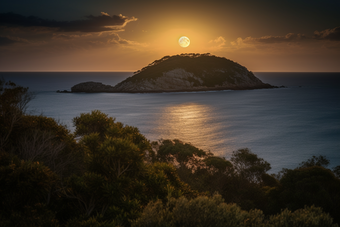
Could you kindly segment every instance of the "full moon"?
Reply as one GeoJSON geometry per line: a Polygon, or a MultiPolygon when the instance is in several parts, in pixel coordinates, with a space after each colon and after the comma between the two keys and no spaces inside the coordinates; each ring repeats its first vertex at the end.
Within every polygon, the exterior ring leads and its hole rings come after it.
{"type": "Polygon", "coordinates": [[[181,47],[185,47],[184,48],[189,46],[190,44],[190,39],[188,37],[184,36],[182,36],[178,41],[178,42],[181,47]]]}

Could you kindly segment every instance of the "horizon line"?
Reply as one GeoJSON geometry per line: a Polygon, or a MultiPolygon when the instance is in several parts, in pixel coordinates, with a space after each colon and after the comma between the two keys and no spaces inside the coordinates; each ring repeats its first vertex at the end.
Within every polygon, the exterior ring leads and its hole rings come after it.
{"type": "MultiPolygon", "coordinates": [[[[0,70],[0,73],[6,73],[19,72],[26,73],[24,72],[40,73],[44,73],[48,72],[52,73],[54,72],[58,73],[57,72],[63,73],[62,72],[68,73],[77,72],[130,72],[132,73],[136,71],[137,70],[58,70],[14,70],[0,70]]],[[[258,71],[252,71],[250,72],[257,73],[340,73],[340,71],[264,71],[260,70],[258,71]]]]}

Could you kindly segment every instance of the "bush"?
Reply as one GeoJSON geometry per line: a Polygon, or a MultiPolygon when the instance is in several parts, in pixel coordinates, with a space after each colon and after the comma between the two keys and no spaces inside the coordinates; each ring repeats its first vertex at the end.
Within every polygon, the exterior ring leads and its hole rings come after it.
{"type": "MultiPolygon", "coordinates": [[[[151,202],[145,209],[140,218],[136,220],[133,224],[134,227],[148,227],[146,226],[173,227],[177,226],[186,227],[207,227],[212,226],[216,227],[235,226],[239,226],[249,217],[249,213],[241,210],[241,208],[235,204],[226,204],[220,195],[216,194],[212,197],[200,196],[191,200],[182,197],[178,199],[171,198],[166,205],[163,205],[161,201],[151,202]]],[[[251,215],[257,214],[261,221],[263,217],[262,212],[254,211],[251,215]]],[[[256,220],[256,218],[252,218],[252,220],[256,220]]]]}
{"type": "Polygon", "coordinates": [[[171,198],[165,206],[160,200],[148,204],[145,208],[140,218],[133,222],[132,227],[175,227],[179,226],[184,227],[232,227],[236,226],[243,227],[284,227],[288,226],[311,227],[337,227],[337,224],[333,224],[333,220],[329,214],[323,212],[321,208],[312,206],[292,212],[287,209],[276,215],[270,216],[266,219],[262,211],[255,209],[248,212],[243,210],[236,204],[226,204],[220,195],[216,194],[212,197],[200,196],[190,200],[183,197],[176,199],[171,198]]]}
{"type": "Polygon", "coordinates": [[[83,216],[69,220],[66,225],[65,227],[118,227],[120,226],[116,225],[114,221],[102,221],[102,217],[101,215],[97,215],[97,217],[89,217],[91,218],[84,216],[83,218],[83,216]]]}
{"type": "Polygon", "coordinates": [[[44,227],[59,227],[59,221],[55,217],[54,212],[48,209],[46,205],[41,203],[38,203],[31,206],[27,205],[23,206],[20,210],[16,210],[12,212],[8,215],[4,215],[0,213],[0,226],[5,227],[11,227],[15,226],[26,227],[37,227],[35,226],[44,227]]]}
{"type": "Polygon", "coordinates": [[[280,185],[270,193],[270,200],[277,203],[277,207],[272,209],[278,211],[279,209],[286,208],[293,211],[300,209],[307,205],[308,206],[314,205],[322,208],[331,214],[335,221],[339,223],[340,219],[339,217],[340,203],[339,193],[340,189],[340,180],[334,176],[333,172],[330,170],[320,166],[313,166],[306,168],[299,168],[292,170],[286,170],[280,181],[280,185]]]}
{"type": "Polygon", "coordinates": [[[312,206],[310,207],[306,207],[303,209],[296,210],[295,212],[292,212],[287,209],[284,210],[279,214],[271,216],[268,222],[267,226],[276,227],[294,226],[305,227],[335,227],[339,225],[335,224],[332,224],[333,220],[329,214],[323,212],[322,209],[317,207],[312,206]]]}

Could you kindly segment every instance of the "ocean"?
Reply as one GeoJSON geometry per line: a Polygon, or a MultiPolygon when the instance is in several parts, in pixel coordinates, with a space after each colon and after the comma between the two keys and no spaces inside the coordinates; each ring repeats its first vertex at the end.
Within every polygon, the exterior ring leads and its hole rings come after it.
{"type": "Polygon", "coordinates": [[[136,126],[151,141],[162,139],[179,139],[205,150],[209,150],[217,155],[229,158],[233,151],[242,148],[248,148],[262,158],[270,163],[272,168],[269,172],[276,173],[283,168],[294,168],[314,155],[325,155],[330,161],[329,169],[340,164],[340,73],[255,73],[263,82],[279,86],[284,85],[286,88],[235,91],[193,92],[138,94],[112,93],[56,93],[57,90],[69,90],[74,85],[81,82],[92,81],[114,85],[132,75],[132,72],[0,72],[0,77],[26,87],[35,94],[35,98],[29,103],[28,113],[37,115],[41,114],[57,119],[73,131],[72,119],[82,113],[87,113],[93,110],[99,110],[127,125],[136,126]]]}

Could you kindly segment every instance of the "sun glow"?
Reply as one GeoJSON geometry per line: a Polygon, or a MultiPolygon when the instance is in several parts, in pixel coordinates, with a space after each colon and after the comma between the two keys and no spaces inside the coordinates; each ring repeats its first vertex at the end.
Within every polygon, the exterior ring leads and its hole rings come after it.
{"type": "Polygon", "coordinates": [[[190,44],[190,39],[188,37],[184,36],[182,36],[178,41],[178,42],[181,47],[185,47],[184,48],[189,46],[190,44]]]}

